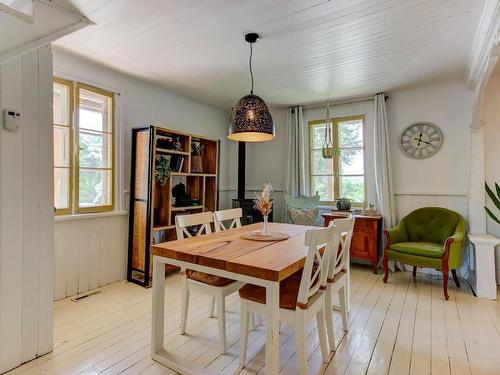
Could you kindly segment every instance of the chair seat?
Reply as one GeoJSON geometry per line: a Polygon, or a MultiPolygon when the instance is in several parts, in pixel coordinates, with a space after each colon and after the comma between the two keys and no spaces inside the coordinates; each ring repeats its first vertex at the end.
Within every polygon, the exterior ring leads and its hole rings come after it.
{"type": "MultiPolygon", "coordinates": [[[[280,308],[295,310],[297,306],[297,301],[303,269],[301,269],[280,282],[280,308]]],[[[266,291],[264,287],[258,286],[251,284],[245,284],[239,291],[240,298],[245,299],[264,304],[266,303],[266,291]]],[[[316,272],[318,265],[316,261],[313,264],[311,277],[316,272]]],[[[316,298],[314,295],[308,298],[310,302],[316,298]]],[[[311,286],[314,286],[318,282],[317,277],[311,286]]],[[[303,305],[301,308],[305,308],[303,305]]]]}
{"type": "Polygon", "coordinates": [[[209,285],[219,287],[225,286],[233,282],[234,280],[202,272],[198,271],[191,270],[187,269],[187,278],[209,285]]]}
{"type": "Polygon", "coordinates": [[[346,269],[342,269],[336,274],[335,274],[333,278],[328,278],[327,281],[329,283],[334,283],[336,282],[347,273],[347,271],[346,269]]]}
{"type": "Polygon", "coordinates": [[[389,249],[395,251],[407,254],[420,256],[434,258],[442,258],[444,251],[443,245],[429,242],[403,242],[390,245],[389,249]]]}
{"type": "MultiPolygon", "coordinates": [[[[280,308],[295,310],[297,305],[297,301],[300,284],[300,275],[294,274],[280,282],[280,308]]],[[[266,304],[266,289],[263,287],[250,284],[245,284],[239,291],[240,298],[249,300],[263,304],[266,304]]]]}

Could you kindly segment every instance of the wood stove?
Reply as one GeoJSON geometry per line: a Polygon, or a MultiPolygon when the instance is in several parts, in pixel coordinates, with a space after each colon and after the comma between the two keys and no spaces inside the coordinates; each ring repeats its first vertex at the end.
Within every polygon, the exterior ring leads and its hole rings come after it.
{"type": "MultiPolygon", "coordinates": [[[[261,213],[253,208],[253,199],[249,199],[245,198],[245,185],[246,151],[246,142],[238,142],[238,185],[237,198],[232,200],[232,208],[242,208],[243,214],[241,219],[242,225],[246,225],[263,221],[263,217],[261,213]]],[[[272,222],[273,220],[273,212],[272,210],[267,219],[272,222]]]]}

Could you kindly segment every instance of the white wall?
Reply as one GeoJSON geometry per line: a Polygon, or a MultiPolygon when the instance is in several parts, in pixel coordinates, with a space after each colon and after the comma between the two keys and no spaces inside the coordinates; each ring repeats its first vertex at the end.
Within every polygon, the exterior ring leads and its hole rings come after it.
{"type": "MultiPolygon", "coordinates": [[[[285,159],[286,133],[286,109],[270,108],[276,131],[276,138],[272,141],[257,143],[247,143],[246,148],[246,188],[245,190],[246,198],[253,198],[257,193],[261,192],[264,184],[270,182],[273,187],[274,210],[273,214],[274,221],[281,220],[284,202],[283,190],[284,190],[285,159]]],[[[227,170],[227,174],[228,178],[226,187],[220,191],[220,205],[221,209],[230,208],[232,203],[231,199],[237,198],[237,165],[238,151],[237,142],[228,141],[226,154],[227,170]]]]}
{"type": "MultiPolygon", "coordinates": [[[[485,180],[495,193],[495,182],[500,184],[500,112],[499,108],[500,98],[500,76],[497,75],[492,77],[488,82],[483,99],[483,103],[481,111],[481,119],[484,124],[485,174],[485,180]]],[[[500,239],[500,225],[487,216],[487,232],[500,239]]],[[[500,284],[500,246],[497,246],[496,253],[497,284],[500,284]]],[[[500,213],[489,197],[486,195],[486,205],[500,220],[500,213]]]]}
{"type": "Polygon", "coordinates": [[[0,110],[13,109],[21,112],[21,129],[11,133],[0,126],[0,373],[52,350],[53,248],[53,198],[52,83],[52,58],[49,46],[44,46],[17,57],[11,58],[0,65],[0,110]]]}
{"type": "Polygon", "coordinates": [[[458,82],[401,91],[391,92],[387,105],[390,133],[394,186],[396,196],[397,212],[399,219],[416,208],[429,205],[447,207],[467,217],[468,164],[470,149],[470,127],[472,120],[472,101],[471,94],[462,83],[458,82]],[[427,121],[432,122],[439,126],[443,133],[444,140],[441,149],[430,158],[419,160],[408,158],[400,150],[398,145],[400,132],[407,126],[415,121],[427,121]]]}
{"type": "MultiPolygon", "coordinates": [[[[129,190],[130,168],[131,128],[152,124],[221,139],[220,190],[228,190],[230,177],[236,173],[236,147],[232,156],[228,151],[227,130],[228,112],[170,92],[92,62],[56,49],[54,53],[54,76],[79,81],[119,93],[117,97],[116,151],[117,169],[117,209],[122,210],[128,207],[128,196],[124,192],[129,190]]],[[[56,276],[56,299],[82,292],[94,287],[125,278],[127,235],[127,216],[122,216],[79,220],[72,223],[65,221],[56,223],[56,276]],[[111,237],[124,245],[119,249],[106,245],[111,237]],[[101,276],[107,265],[119,265],[110,270],[108,277],[101,276]],[[96,251],[99,251],[99,256],[105,263],[95,260],[96,251]]]]}

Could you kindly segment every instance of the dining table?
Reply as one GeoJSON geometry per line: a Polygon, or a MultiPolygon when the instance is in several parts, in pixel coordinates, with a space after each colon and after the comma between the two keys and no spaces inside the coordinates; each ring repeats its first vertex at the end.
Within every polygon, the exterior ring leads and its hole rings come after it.
{"type": "Polygon", "coordinates": [[[167,350],[164,345],[164,310],[165,300],[169,298],[169,291],[165,289],[165,264],[207,273],[264,287],[266,291],[266,313],[265,370],[267,374],[279,374],[279,282],[303,268],[307,252],[305,244],[305,232],[312,227],[283,223],[269,223],[272,233],[286,234],[289,238],[279,241],[258,241],[242,238],[243,234],[261,230],[262,222],[248,225],[219,232],[156,244],[151,246],[153,265],[152,298],[152,326],[151,345],[152,359],[181,374],[210,374],[207,370],[194,367],[193,363],[167,350]]]}

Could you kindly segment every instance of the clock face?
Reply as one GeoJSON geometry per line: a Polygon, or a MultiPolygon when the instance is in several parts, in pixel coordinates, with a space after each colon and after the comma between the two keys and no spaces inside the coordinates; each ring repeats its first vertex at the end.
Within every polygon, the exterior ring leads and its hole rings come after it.
{"type": "Polygon", "coordinates": [[[435,124],[427,122],[419,122],[410,125],[404,129],[400,136],[399,145],[402,152],[411,158],[422,159],[429,157],[436,153],[442,145],[443,137],[440,129],[435,124]]]}

